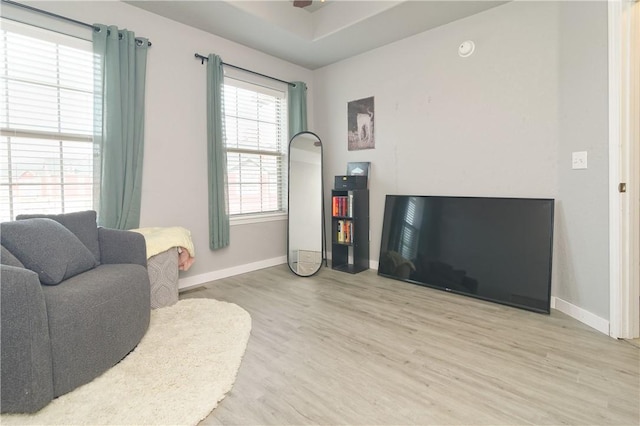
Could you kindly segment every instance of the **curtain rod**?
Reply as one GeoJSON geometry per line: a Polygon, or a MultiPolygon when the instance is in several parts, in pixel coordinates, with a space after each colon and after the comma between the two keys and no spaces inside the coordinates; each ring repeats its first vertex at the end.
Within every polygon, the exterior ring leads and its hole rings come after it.
{"type": "MultiPolygon", "coordinates": [[[[27,5],[23,4],[10,0],[0,0],[5,4],[14,6],[22,8],[38,13],[42,14],[59,19],[67,21],[72,23],[90,28],[94,30],[99,29],[96,26],[80,21],[60,15],[40,9],[27,5]]],[[[148,40],[148,47],[153,44],[148,40]]]]}
{"type": "MultiPolygon", "coordinates": [[[[250,73],[277,81],[294,87],[297,85],[291,82],[286,81],[257,72],[237,66],[223,62],[223,65],[226,66],[250,73]]],[[[208,57],[195,53],[195,58],[200,59],[202,65],[206,59],[208,62],[208,57]]]]}

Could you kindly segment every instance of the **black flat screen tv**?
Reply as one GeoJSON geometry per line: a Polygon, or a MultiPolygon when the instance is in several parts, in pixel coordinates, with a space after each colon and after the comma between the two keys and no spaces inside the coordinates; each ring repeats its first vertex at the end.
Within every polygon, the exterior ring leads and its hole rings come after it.
{"type": "Polygon", "coordinates": [[[554,209],[554,199],[386,195],[378,274],[392,278],[542,313],[550,313],[554,209]]]}

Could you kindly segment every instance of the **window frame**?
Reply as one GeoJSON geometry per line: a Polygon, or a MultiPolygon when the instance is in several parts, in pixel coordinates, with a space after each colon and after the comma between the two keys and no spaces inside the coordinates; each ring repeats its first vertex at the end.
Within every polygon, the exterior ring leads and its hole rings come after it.
{"type": "MultiPolygon", "coordinates": [[[[93,105],[94,81],[94,64],[91,40],[86,38],[2,16],[2,30],[55,45],[56,71],[57,79],[55,83],[48,83],[44,80],[30,79],[28,75],[15,75],[7,74],[10,59],[8,49],[2,59],[7,62],[1,63],[4,93],[3,100],[7,103],[3,109],[1,125],[6,123],[6,127],[0,127],[0,137],[6,140],[6,155],[1,166],[7,167],[6,175],[0,185],[6,188],[7,203],[6,210],[2,212],[3,220],[14,220],[17,214],[74,212],[87,209],[88,205],[82,204],[78,208],[73,205],[79,201],[83,203],[90,201],[90,208],[95,209],[99,178],[96,173],[96,149],[93,139],[93,110],[89,116],[81,114],[90,124],[87,128],[78,127],[70,131],[64,129],[61,113],[68,113],[68,110],[56,109],[58,129],[40,129],[35,125],[30,129],[29,114],[37,113],[43,106],[37,106],[13,123],[10,117],[10,84],[27,85],[38,88],[45,87],[55,90],[54,102],[59,106],[62,93],[81,94],[89,97],[89,102],[93,105]],[[10,155],[12,144],[22,145],[23,149],[29,149],[30,144],[42,144],[37,153],[55,152],[55,156],[23,156],[23,161],[32,158],[49,158],[53,160],[56,179],[53,183],[33,183],[15,184],[20,169],[10,168],[15,155],[20,155],[20,148],[14,153],[10,155]],[[77,50],[86,52],[90,63],[87,75],[83,76],[91,81],[90,90],[86,90],[76,85],[68,86],[60,80],[60,59],[65,57],[65,53],[77,50]],[[32,210],[20,208],[20,200],[13,194],[16,189],[28,192],[30,187],[42,188],[42,184],[51,188],[55,195],[55,204],[61,210],[53,209],[49,211],[37,207],[32,210]],[[84,151],[84,156],[90,155],[90,161],[82,160],[83,167],[90,164],[90,168],[84,176],[90,176],[88,183],[74,182],[67,173],[66,164],[77,164],[77,156],[79,151],[84,151]],[[75,199],[71,194],[77,192],[72,187],[90,186],[89,199],[75,199]]],[[[9,45],[3,37],[1,42],[6,49],[9,45]]],[[[69,80],[75,82],[83,80],[69,80]]]]}
{"type": "MultiPolygon", "coordinates": [[[[277,221],[285,221],[287,218],[288,200],[288,184],[287,180],[288,172],[288,132],[287,109],[288,85],[265,77],[254,75],[244,71],[228,67],[224,68],[225,85],[232,80],[232,86],[239,87],[259,92],[281,97],[283,104],[281,113],[280,132],[282,136],[280,154],[281,162],[281,168],[280,177],[282,181],[279,189],[281,200],[281,209],[277,211],[271,211],[247,213],[233,214],[229,215],[230,226],[277,221]]],[[[237,150],[227,147],[225,142],[225,153],[242,151],[242,149],[237,150]]],[[[226,118],[226,113],[224,126],[227,127],[226,118]]],[[[264,151],[268,153],[272,153],[272,151],[264,151]]]]}

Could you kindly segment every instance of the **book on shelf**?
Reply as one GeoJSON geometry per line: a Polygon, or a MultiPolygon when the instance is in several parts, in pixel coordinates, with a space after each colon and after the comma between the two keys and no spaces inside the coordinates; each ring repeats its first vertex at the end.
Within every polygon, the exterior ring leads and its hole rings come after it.
{"type": "Polygon", "coordinates": [[[343,226],[343,243],[348,243],[349,241],[349,221],[345,221],[344,225],[343,226]]]}
{"type": "Polygon", "coordinates": [[[341,243],[347,243],[349,244],[353,242],[353,230],[354,228],[352,220],[341,220],[343,219],[337,221],[336,228],[336,242],[341,243]]]}
{"type": "Polygon", "coordinates": [[[349,221],[345,221],[344,228],[344,241],[345,243],[349,243],[351,242],[352,234],[352,221],[348,220],[349,221]]]}
{"type": "Polygon", "coordinates": [[[332,201],[332,216],[337,217],[347,217],[352,215],[353,207],[353,195],[347,196],[333,196],[332,201]]]}

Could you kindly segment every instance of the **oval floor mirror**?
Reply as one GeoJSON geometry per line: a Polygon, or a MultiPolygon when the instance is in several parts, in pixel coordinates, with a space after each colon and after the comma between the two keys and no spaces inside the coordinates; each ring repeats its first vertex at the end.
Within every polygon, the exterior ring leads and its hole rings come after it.
{"type": "Polygon", "coordinates": [[[290,141],[288,155],[289,159],[288,176],[288,218],[287,257],[289,268],[296,274],[302,276],[310,276],[319,271],[324,260],[326,265],[326,248],[324,218],[324,205],[322,165],[323,152],[321,139],[313,132],[302,132],[293,136],[290,141]]]}

